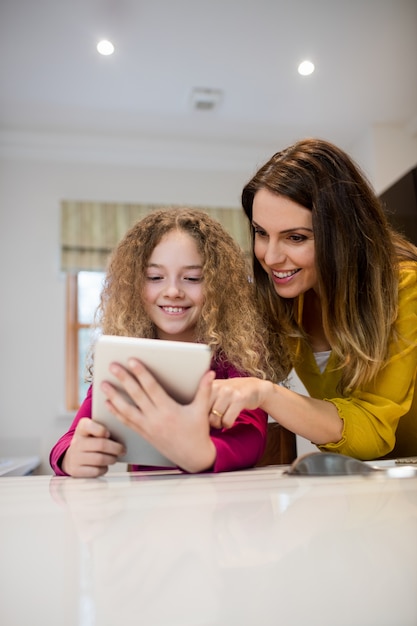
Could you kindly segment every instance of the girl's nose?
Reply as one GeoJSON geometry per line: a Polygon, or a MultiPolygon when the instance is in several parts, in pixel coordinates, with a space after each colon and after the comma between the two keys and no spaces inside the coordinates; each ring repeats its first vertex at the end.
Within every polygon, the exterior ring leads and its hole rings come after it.
{"type": "Polygon", "coordinates": [[[170,298],[182,298],[184,295],[184,293],[177,284],[173,283],[169,285],[168,285],[165,291],[165,295],[170,298]]]}

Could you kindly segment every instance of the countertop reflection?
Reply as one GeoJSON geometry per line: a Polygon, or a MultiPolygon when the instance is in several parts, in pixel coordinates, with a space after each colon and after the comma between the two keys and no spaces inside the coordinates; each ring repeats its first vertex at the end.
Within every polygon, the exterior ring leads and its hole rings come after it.
{"type": "Polygon", "coordinates": [[[77,479],[40,476],[1,478],[0,483],[1,600],[0,621],[4,626],[49,625],[107,626],[142,624],[146,626],[246,626],[265,625],[417,626],[417,479],[349,476],[322,478],[287,476],[283,467],[270,467],[229,473],[190,475],[176,473],[116,473],[100,479],[77,479]]]}

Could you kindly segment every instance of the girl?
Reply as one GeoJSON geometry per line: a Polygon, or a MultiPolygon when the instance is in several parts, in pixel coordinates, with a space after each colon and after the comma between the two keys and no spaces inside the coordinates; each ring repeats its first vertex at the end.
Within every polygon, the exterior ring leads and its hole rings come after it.
{"type": "MultiPolygon", "coordinates": [[[[347,154],[330,143],[317,139],[305,139],[274,155],[254,176],[242,190],[243,208],[251,226],[253,242],[253,266],[257,301],[266,320],[272,350],[283,356],[283,348],[311,397],[307,397],[268,381],[251,378],[240,381],[215,382],[216,406],[223,414],[223,424],[231,425],[241,408],[261,407],[280,424],[313,442],[322,450],[346,454],[363,460],[379,458],[389,454],[394,457],[417,455],[417,248],[390,227],[379,200],[362,174],[347,154]]],[[[211,416],[212,425],[219,424],[215,416],[211,416]]]]}
{"type": "MultiPolygon", "coordinates": [[[[99,325],[104,334],[208,343],[213,351],[212,371],[203,377],[198,391],[192,403],[186,406],[178,404],[168,396],[139,361],[131,359],[128,370],[115,362],[110,369],[134,403],[133,407],[109,382],[103,385],[109,408],[123,422],[139,433],[180,468],[188,472],[214,471],[219,472],[253,466],[261,457],[265,447],[268,415],[261,409],[241,410],[232,428],[223,429],[220,414],[211,393],[213,377],[224,378],[248,376],[278,379],[282,370],[275,371],[268,360],[264,332],[253,304],[253,285],[248,279],[248,268],[242,251],[220,224],[202,211],[171,209],[151,213],[135,225],[122,240],[111,257],[99,308],[99,325]],[[220,422],[210,429],[209,412],[220,422]]],[[[103,475],[124,451],[121,444],[111,440],[105,427],[91,419],[91,387],[69,430],[51,450],[50,461],[55,474],[87,477],[103,475]]],[[[94,368],[91,363],[89,370],[91,382],[94,368]]]]}

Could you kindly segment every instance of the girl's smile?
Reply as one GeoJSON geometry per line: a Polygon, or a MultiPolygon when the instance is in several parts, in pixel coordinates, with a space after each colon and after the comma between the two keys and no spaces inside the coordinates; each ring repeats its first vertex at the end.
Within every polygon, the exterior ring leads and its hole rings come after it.
{"type": "Polygon", "coordinates": [[[162,310],[169,314],[179,314],[186,310],[186,308],[184,307],[177,307],[167,306],[164,306],[160,307],[162,310]]]}

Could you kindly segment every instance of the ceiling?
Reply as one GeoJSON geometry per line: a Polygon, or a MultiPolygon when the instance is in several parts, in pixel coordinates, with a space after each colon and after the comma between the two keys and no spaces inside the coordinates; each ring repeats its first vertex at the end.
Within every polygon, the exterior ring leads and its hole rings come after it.
{"type": "Polygon", "coordinates": [[[169,142],[174,159],[176,146],[185,142],[197,151],[225,145],[266,151],[267,155],[304,136],[320,136],[348,149],[375,124],[401,125],[415,134],[417,122],[417,0],[0,0],[0,133],[3,138],[18,133],[66,137],[85,136],[132,142],[169,142]],[[196,87],[219,89],[224,93],[218,108],[208,111],[194,110],[191,105],[191,90],[196,87]],[[117,51],[110,57],[99,56],[94,47],[100,38],[112,39],[117,51]],[[316,65],[315,73],[304,78],[297,73],[298,62],[309,57],[316,65]]]}

